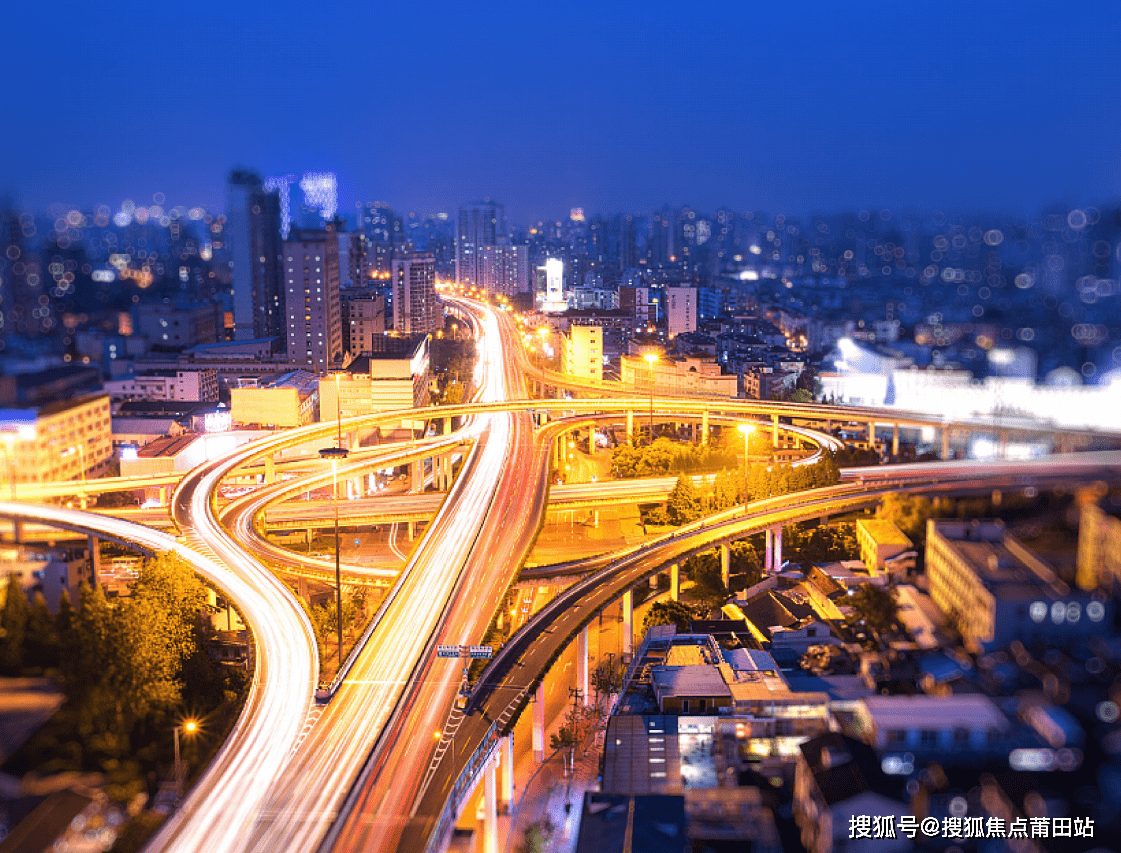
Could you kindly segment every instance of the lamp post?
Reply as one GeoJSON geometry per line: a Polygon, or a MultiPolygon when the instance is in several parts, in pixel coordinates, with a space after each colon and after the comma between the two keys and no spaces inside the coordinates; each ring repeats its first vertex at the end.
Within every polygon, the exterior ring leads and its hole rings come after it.
{"type": "Polygon", "coordinates": [[[336,372],[334,376],[336,387],[336,404],[337,426],[337,447],[342,449],[341,426],[341,372],[336,372]]]}
{"type": "Polygon", "coordinates": [[[198,729],[198,722],[192,719],[187,719],[180,725],[175,726],[173,730],[174,740],[174,773],[176,789],[177,794],[181,794],[185,775],[185,768],[181,760],[180,745],[180,730],[182,729],[186,735],[193,735],[198,729]]]}
{"type": "Polygon", "coordinates": [[[738,429],[744,437],[744,446],[745,450],[744,459],[744,472],[745,494],[744,500],[746,513],[749,499],[748,486],[748,456],[750,436],[755,432],[755,425],[746,423],[739,425],[738,429]]]}
{"type": "Polygon", "coordinates": [[[643,356],[648,365],[648,370],[650,386],[649,418],[650,438],[651,445],[654,441],[653,424],[653,405],[654,383],[654,365],[658,359],[658,355],[653,352],[648,352],[643,356]]]}
{"type": "Polygon", "coordinates": [[[341,585],[338,492],[337,466],[340,459],[346,460],[349,452],[345,448],[339,447],[320,448],[319,453],[322,458],[332,460],[332,470],[334,522],[335,566],[338,652],[338,667],[341,672],[343,660],[342,654],[343,646],[342,604],[341,585]]]}

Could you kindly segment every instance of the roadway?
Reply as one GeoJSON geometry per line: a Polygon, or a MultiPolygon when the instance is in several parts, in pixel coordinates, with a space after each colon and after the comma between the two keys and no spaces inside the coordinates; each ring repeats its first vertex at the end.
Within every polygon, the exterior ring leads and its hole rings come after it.
{"type": "Polygon", "coordinates": [[[304,723],[307,707],[299,701],[315,687],[317,664],[314,647],[305,641],[312,628],[302,610],[286,607],[286,593],[277,582],[259,583],[249,580],[237,570],[197,552],[165,533],[129,522],[83,511],[17,503],[0,503],[0,516],[40,523],[112,540],[151,553],[174,553],[233,601],[256,639],[256,665],[245,707],[223,746],[184,800],[148,844],[146,850],[209,851],[220,853],[240,850],[241,829],[253,819],[275,776],[282,772],[285,760],[304,723]]]}
{"type": "Polygon", "coordinates": [[[753,503],[746,514],[741,507],[711,516],[651,542],[605,558],[586,560],[587,577],[562,591],[508,641],[482,676],[463,715],[453,714],[455,756],[441,762],[425,795],[416,806],[416,817],[401,851],[439,849],[439,839],[431,838],[448,802],[457,770],[460,774],[477,749],[485,743],[496,723],[499,736],[512,726],[537,683],[564,647],[594,616],[630,588],[673,563],[721,543],[734,541],[765,529],[875,505],[886,494],[901,491],[949,493],[973,492],[1100,477],[1117,479],[1121,472],[1121,454],[1091,454],[1092,459],[1066,458],[997,466],[993,472],[972,463],[942,463],[913,467],[900,478],[893,467],[869,469],[860,475],[864,480],[753,503]]]}

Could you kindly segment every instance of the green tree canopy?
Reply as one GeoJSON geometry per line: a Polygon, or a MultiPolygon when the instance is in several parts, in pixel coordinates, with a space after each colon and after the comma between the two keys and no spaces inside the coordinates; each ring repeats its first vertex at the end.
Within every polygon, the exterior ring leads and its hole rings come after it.
{"type": "Polygon", "coordinates": [[[688,631],[691,621],[694,617],[692,610],[686,605],[680,602],[669,600],[671,601],[655,602],[647,612],[642,624],[641,630],[643,635],[651,628],[660,625],[674,625],[680,633],[688,631]]]}

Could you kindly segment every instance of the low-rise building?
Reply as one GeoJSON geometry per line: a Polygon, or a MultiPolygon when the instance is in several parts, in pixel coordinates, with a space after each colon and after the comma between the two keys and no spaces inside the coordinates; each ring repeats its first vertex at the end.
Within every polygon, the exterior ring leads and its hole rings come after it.
{"type": "Polygon", "coordinates": [[[429,337],[423,334],[405,336],[386,336],[372,339],[382,350],[354,359],[345,371],[336,371],[320,383],[320,411],[322,420],[372,414],[399,409],[420,408],[428,405],[430,376],[429,337]]]}
{"type": "Polygon", "coordinates": [[[743,396],[749,399],[768,400],[774,400],[785,394],[793,391],[798,377],[796,372],[779,370],[769,367],[757,367],[744,370],[742,374],[743,384],[743,396]]]}
{"type": "Polygon", "coordinates": [[[793,812],[800,830],[802,843],[808,853],[832,853],[839,850],[848,853],[900,853],[912,848],[912,840],[895,830],[900,818],[911,813],[899,784],[882,771],[879,759],[870,746],[840,733],[829,732],[802,743],[795,773],[793,812]],[[859,824],[860,832],[853,831],[859,824]]]}
{"type": "Polygon", "coordinates": [[[31,601],[36,593],[41,593],[49,610],[53,613],[57,612],[62,593],[66,591],[73,605],[77,606],[79,589],[82,583],[96,585],[98,581],[96,559],[91,561],[91,553],[86,545],[28,544],[0,545],[0,564],[5,578],[17,576],[24,591],[31,601]]]}
{"type": "Polygon", "coordinates": [[[159,349],[181,349],[216,342],[221,328],[219,308],[215,303],[164,300],[160,302],[142,302],[133,306],[134,333],[147,338],[150,346],[159,349]]]}
{"type": "Polygon", "coordinates": [[[855,527],[861,558],[870,574],[884,574],[885,564],[892,559],[913,549],[913,542],[892,522],[885,519],[857,519],[855,527]]]}
{"type": "Polygon", "coordinates": [[[642,355],[621,355],[621,379],[624,385],[644,393],[681,395],[716,396],[734,398],[738,396],[738,377],[734,375],[724,375],[720,366],[706,354],[698,356],[661,356],[652,364],[642,355]]]}
{"type": "Polygon", "coordinates": [[[1077,584],[1084,590],[1100,589],[1115,592],[1121,590],[1121,519],[1106,513],[1100,505],[1090,500],[1083,500],[1080,513],[1077,561],[1077,584]]]}
{"type": "Polygon", "coordinates": [[[925,562],[931,598],[961,635],[967,648],[977,652],[1004,647],[1016,639],[1028,644],[1039,642],[1050,646],[1080,641],[1110,622],[1113,602],[1106,597],[1071,589],[1017,539],[1009,534],[1000,520],[929,520],[925,562]]]}
{"type": "Polygon", "coordinates": [[[293,370],[272,377],[260,378],[243,378],[239,386],[231,390],[231,419],[235,426],[256,426],[282,428],[301,426],[318,421],[319,412],[319,394],[320,382],[313,373],[303,370],[293,370]]]}
{"type": "Polygon", "coordinates": [[[204,368],[199,370],[180,369],[158,370],[140,374],[134,374],[106,381],[103,389],[115,401],[154,400],[171,400],[195,402],[217,401],[219,393],[218,376],[216,370],[204,368]]]}
{"type": "Polygon", "coordinates": [[[910,695],[870,696],[858,701],[854,724],[868,742],[879,752],[911,752],[920,761],[935,759],[945,762],[955,759],[968,764],[983,755],[1008,755],[1012,724],[991,699],[981,694],[935,695],[910,695]]]}

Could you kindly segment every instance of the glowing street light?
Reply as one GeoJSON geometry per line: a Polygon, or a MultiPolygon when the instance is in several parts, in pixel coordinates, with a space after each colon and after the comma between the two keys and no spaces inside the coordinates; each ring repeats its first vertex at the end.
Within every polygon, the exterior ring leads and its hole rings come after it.
{"type": "Polygon", "coordinates": [[[654,381],[654,365],[658,360],[658,355],[653,352],[648,352],[643,356],[648,365],[650,387],[649,419],[650,441],[651,445],[654,441],[653,422],[653,403],[654,381]]]}
{"type": "Polygon", "coordinates": [[[180,743],[180,729],[188,736],[192,736],[200,729],[197,721],[193,719],[188,719],[173,728],[174,742],[174,766],[173,770],[177,794],[181,795],[185,777],[185,766],[181,760],[180,743]]]}
{"type": "Polygon", "coordinates": [[[337,474],[338,462],[347,458],[349,451],[340,446],[336,447],[320,448],[319,453],[322,458],[331,460],[332,466],[333,499],[334,515],[335,567],[336,591],[337,623],[338,655],[338,667],[340,672],[343,664],[343,636],[341,582],[338,493],[338,483],[337,474]]]}

